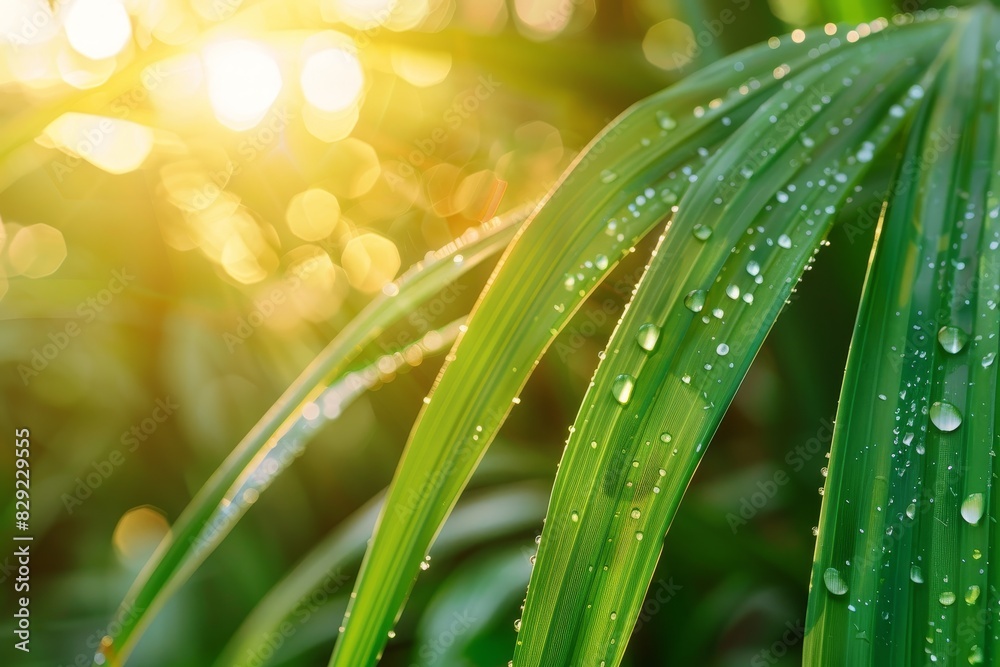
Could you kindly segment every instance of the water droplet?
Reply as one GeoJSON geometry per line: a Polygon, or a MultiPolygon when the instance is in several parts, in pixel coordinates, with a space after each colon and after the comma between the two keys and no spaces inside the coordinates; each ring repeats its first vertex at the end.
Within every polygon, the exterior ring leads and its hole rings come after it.
{"type": "Polygon", "coordinates": [[[970,605],[974,605],[980,597],[981,590],[978,585],[970,585],[965,595],[965,599],[966,603],[970,605]]]}
{"type": "Polygon", "coordinates": [[[923,578],[921,569],[919,565],[913,564],[910,569],[910,579],[915,583],[923,583],[924,579],[923,578]]]}
{"type": "Polygon", "coordinates": [[[984,656],[982,648],[977,645],[973,645],[970,650],[970,653],[968,657],[968,662],[973,665],[980,664],[984,663],[984,656]]]}
{"type": "Polygon", "coordinates": [[[823,576],[824,582],[829,592],[835,595],[845,595],[848,589],[848,585],[846,580],[836,568],[831,567],[826,569],[823,576]]]}
{"type": "Polygon", "coordinates": [[[973,550],[973,559],[977,560],[981,559],[982,555],[981,551],[977,548],[973,550]]]}
{"type": "Polygon", "coordinates": [[[687,308],[693,312],[700,312],[704,306],[706,294],[704,290],[693,290],[684,298],[684,303],[687,308]]]}
{"type": "Polygon", "coordinates": [[[778,239],[778,245],[783,248],[788,249],[792,248],[792,242],[789,236],[785,234],[781,234],[778,239]]]}
{"type": "Polygon", "coordinates": [[[564,280],[563,284],[566,289],[571,291],[575,287],[576,281],[575,277],[571,275],[567,274],[564,280]]]}
{"type": "Polygon", "coordinates": [[[579,514],[576,510],[572,510],[570,516],[572,522],[578,522],[579,520],[579,514]]]}
{"type": "Polygon", "coordinates": [[[617,179],[617,174],[610,170],[606,169],[602,171],[600,176],[602,183],[609,184],[617,179]]]}
{"type": "Polygon", "coordinates": [[[660,328],[656,325],[652,323],[645,323],[639,327],[636,340],[639,346],[646,351],[652,351],[654,350],[660,334],[660,328]]]}
{"type": "Polygon", "coordinates": [[[641,541],[643,538],[643,534],[640,530],[635,533],[635,537],[637,541],[641,541]]]}
{"type": "Polygon", "coordinates": [[[395,638],[396,636],[396,632],[393,630],[389,630],[387,634],[388,638],[391,639],[395,638]]]}
{"type": "Polygon", "coordinates": [[[617,613],[613,611],[610,614],[610,620],[616,620],[617,618],[617,613]]]}
{"type": "Polygon", "coordinates": [[[666,432],[662,432],[660,436],[660,440],[665,443],[667,443],[671,442],[672,438],[671,434],[670,434],[666,432]]]}
{"type": "Polygon", "coordinates": [[[746,270],[749,275],[753,276],[757,276],[760,272],[760,266],[758,262],[752,260],[747,263],[746,270]]]}
{"type": "Polygon", "coordinates": [[[726,289],[726,293],[728,297],[734,300],[738,299],[740,295],[740,291],[739,287],[734,284],[730,284],[726,289]]]}
{"type": "Polygon", "coordinates": [[[638,508],[634,508],[631,512],[630,514],[631,518],[635,519],[639,519],[641,516],[641,512],[638,508]]]}
{"type": "Polygon", "coordinates": [[[984,495],[981,493],[972,493],[967,496],[963,502],[961,508],[962,517],[970,524],[975,525],[980,521],[984,513],[984,495]]]}
{"type": "Polygon", "coordinates": [[[954,592],[948,591],[943,591],[939,596],[939,602],[944,606],[950,606],[956,601],[957,597],[954,592]]]}
{"type": "Polygon", "coordinates": [[[712,234],[712,229],[706,226],[697,223],[694,227],[692,232],[695,238],[702,241],[706,241],[712,234]]]}
{"type": "Polygon", "coordinates": [[[996,355],[992,352],[986,354],[983,358],[981,363],[984,368],[991,366],[995,359],[996,355]]]}
{"type": "Polygon", "coordinates": [[[962,416],[957,407],[950,403],[943,401],[936,401],[931,406],[929,411],[931,420],[938,429],[945,432],[950,432],[956,430],[961,424],[962,420],[962,416]]]}
{"type": "Polygon", "coordinates": [[[612,383],[612,393],[614,397],[620,404],[625,405],[629,402],[634,388],[634,379],[631,375],[625,374],[619,374],[612,383]]]}
{"type": "Polygon", "coordinates": [[[916,515],[916,506],[914,503],[910,503],[906,509],[906,516],[910,519],[914,519],[916,515]]]}
{"type": "Polygon", "coordinates": [[[962,350],[968,340],[968,334],[960,328],[953,326],[944,326],[938,332],[938,340],[944,350],[952,354],[956,354],[962,350]]]}
{"type": "Polygon", "coordinates": [[[669,131],[675,129],[677,124],[673,117],[668,112],[661,110],[655,112],[657,123],[662,129],[669,131]]]}
{"type": "Polygon", "coordinates": [[[521,619],[516,619],[514,622],[514,628],[516,632],[520,632],[521,628],[521,619]]]}
{"type": "Polygon", "coordinates": [[[596,268],[602,271],[606,270],[609,265],[609,261],[607,256],[600,254],[595,259],[595,264],[596,268]]]}

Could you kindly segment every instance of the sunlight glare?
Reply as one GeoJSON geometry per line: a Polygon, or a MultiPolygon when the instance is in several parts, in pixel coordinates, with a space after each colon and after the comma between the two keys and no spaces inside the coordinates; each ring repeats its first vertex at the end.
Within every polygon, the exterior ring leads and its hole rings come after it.
{"type": "Polygon", "coordinates": [[[342,48],[327,48],[312,54],[306,59],[301,72],[300,81],[304,96],[310,104],[323,111],[341,111],[356,103],[360,96],[364,85],[364,75],[360,62],[354,54],[342,48]]]}
{"type": "Polygon", "coordinates": [[[263,119],[277,98],[282,86],[282,77],[276,61],[260,44],[247,40],[235,40],[210,46],[205,50],[205,64],[210,102],[218,121],[233,130],[241,131],[251,129],[263,119]]]}
{"type": "Polygon", "coordinates": [[[132,34],[130,18],[123,4],[117,0],[76,0],[67,10],[64,26],[69,43],[81,55],[94,60],[99,60],[112,57],[121,52],[130,41],[132,34]]]}

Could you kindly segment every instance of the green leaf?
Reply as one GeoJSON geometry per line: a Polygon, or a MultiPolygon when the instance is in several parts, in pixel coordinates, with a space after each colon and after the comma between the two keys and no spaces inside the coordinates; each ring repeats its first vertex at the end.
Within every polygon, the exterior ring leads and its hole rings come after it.
{"type": "MultiPolygon", "coordinates": [[[[891,147],[915,103],[935,54],[921,47],[946,36],[951,25],[929,24],[886,32],[785,72],[784,83],[719,150],[699,175],[657,248],[633,300],[613,336],[571,433],[557,478],[526,603],[514,659],[516,667],[593,663],[614,667],[620,663],[660,554],[661,543],[708,443],[766,335],[835,220],[835,214],[879,154],[891,147]]],[[[805,43],[832,43],[831,38],[814,35],[805,43]]]]}
{"type": "Polygon", "coordinates": [[[995,664],[1000,656],[997,634],[997,572],[988,565],[996,553],[997,499],[991,491],[996,472],[993,446],[997,440],[997,363],[1000,326],[996,310],[1000,297],[1000,227],[997,57],[1000,19],[995,11],[983,6],[964,15],[961,35],[947,51],[950,62],[928,94],[910,134],[904,159],[891,189],[852,344],[836,424],[813,569],[805,645],[806,665],[995,664]]]}
{"type": "MultiPolygon", "coordinates": [[[[303,447],[325,413],[335,416],[340,401],[348,401],[365,388],[365,376],[374,372],[350,374],[350,364],[387,328],[410,313],[412,308],[431,297],[472,268],[500,252],[508,244],[529,210],[522,208],[468,231],[463,237],[409,270],[357,315],[294,382],[231,453],[195,496],[140,574],[122,604],[122,629],[104,647],[105,656],[124,662],[137,641],[167,598],[183,583],[225,537],[259,493],[273,478],[273,474],[260,474],[269,458],[290,461],[303,447]]],[[[450,340],[438,340],[436,345],[450,344],[450,340]]]]}
{"type": "MultiPolygon", "coordinates": [[[[819,83],[826,73],[810,65],[826,61],[839,72],[838,81],[849,74],[866,82],[860,93],[847,87],[843,98],[850,101],[837,120],[856,112],[864,122],[840,134],[852,137],[877,125],[881,116],[887,116],[886,129],[901,121],[889,114],[889,93],[869,90],[888,76],[888,89],[898,96],[906,80],[915,80],[926,63],[918,48],[948,32],[945,22],[893,31],[893,38],[847,49],[850,43],[814,32],[801,44],[785,38],[779,47],[759,46],[709,67],[698,75],[634,106],[602,133],[580,157],[518,235],[493,276],[411,434],[362,569],[342,635],[330,663],[333,667],[361,667],[376,664],[431,543],[543,352],[585,298],[632,245],[672,212],[675,201],[691,184],[726,175],[726,168],[695,173],[704,159],[755,113],[757,132],[771,125],[770,116],[785,113],[777,102],[763,115],[756,107],[775,96],[790,102],[800,96],[781,78],[802,68],[806,82],[819,83]]],[[[690,236],[696,214],[707,221],[722,210],[759,209],[789,177],[777,170],[754,179],[754,189],[745,187],[746,176],[737,174],[734,183],[746,194],[739,203],[720,206],[708,185],[692,196],[685,243],[701,243],[690,236]]],[[[654,282],[671,304],[680,302],[695,270],[695,256],[670,253],[669,261],[676,264],[668,280],[654,282]]],[[[824,160],[842,158],[843,138],[831,152],[798,143],[794,119],[784,127],[788,157],[812,158],[816,177],[822,176],[824,160]]],[[[727,162],[741,161],[756,142],[749,130],[727,145],[727,162]]],[[[746,232],[746,219],[741,230],[729,223],[718,230],[730,245],[746,232]]],[[[820,92],[804,111],[808,116],[825,103],[820,92]]],[[[888,129],[872,138],[880,147],[893,132],[888,129]]],[[[804,188],[794,198],[813,198],[804,188]]],[[[711,245],[716,256],[721,240],[711,245]]]]}

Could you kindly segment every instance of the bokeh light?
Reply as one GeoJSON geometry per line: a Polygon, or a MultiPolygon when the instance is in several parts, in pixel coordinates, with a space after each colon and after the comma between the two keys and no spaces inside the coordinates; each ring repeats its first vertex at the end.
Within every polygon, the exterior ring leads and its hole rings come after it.
{"type": "Polygon", "coordinates": [[[340,222],[341,209],[337,198],[332,194],[324,190],[313,188],[296,195],[290,200],[286,214],[286,218],[289,228],[293,234],[306,241],[317,241],[332,234],[340,222]]]}
{"type": "MultiPolygon", "coordinates": [[[[155,139],[153,131],[147,127],[133,122],[110,117],[76,113],[65,113],[46,128],[43,136],[55,146],[74,157],[81,158],[110,173],[117,174],[127,173],[139,167],[152,151],[155,139]]],[[[71,163],[54,166],[57,175],[63,175],[74,168],[71,163]]]]}
{"type": "Polygon", "coordinates": [[[376,233],[364,233],[350,240],[343,249],[342,264],[351,285],[362,292],[371,293],[381,290],[384,285],[394,279],[400,267],[400,256],[398,250],[392,241],[376,233]]]}
{"type": "Polygon", "coordinates": [[[170,532],[169,524],[163,514],[158,510],[149,506],[142,506],[127,511],[119,520],[114,530],[112,537],[113,544],[121,559],[130,565],[140,565],[146,561],[160,543],[170,532]]]}
{"type": "Polygon", "coordinates": [[[340,111],[346,109],[356,103],[360,97],[364,86],[364,73],[357,57],[344,48],[327,48],[312,54],[307,57],[303,65],[300,77],[300,81],[305,98],[311,104],[322,111],[340,111]]]}
{"type": "Polygon", "coordinates": [[[40,278],[51,275],[61,266],[67,255],[67,248],[62,232],[52,226],[42,223],[22,227],[15,232],[7,245],[7,256],[8,264],[14,275],[20,275],[30,278],[40,278]]]}
{"type": "Polygon", "coordinates": [[[668,71],[678,69],[685,66],[691,61],[697,45],[693,31],[689,25],[677,19],[672,18],[657,23],[648,29],[642,43],[642,50],[647,60],[655,66],[668,71]]]}
{"type": "Polygon", "coordinates": [[[82,55],[95,60],[113,57],[122,51],[131,39],[132,29],[129,16],[123,4],[118,0],[73,0],[66,10],[64,25],[67,37],[71,46],[82,55]]]}
{"type": "Polygon", "coordinates": [[[282,88],[281,73],[273,56],[261,44],[248,40],[239,39],[210,45],[205,51],[205,65],[210,103],[220,123],[234,130],[241,131],[253,128],[264,118],[277,98],[282,88]]]}

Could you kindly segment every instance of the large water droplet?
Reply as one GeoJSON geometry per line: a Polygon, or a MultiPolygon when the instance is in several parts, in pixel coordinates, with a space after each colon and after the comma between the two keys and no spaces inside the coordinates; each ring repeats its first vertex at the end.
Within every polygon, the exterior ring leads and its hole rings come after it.
{"type": "Polygon", "coordinates": [[[970,524],[975,525],[979,522],[983,515],[985,507],[984,502],[984,495],[981,493],[972,493],[967,496],[963,502],[961,508],[962,517],[970,524]]]}
{"type": "Polygon", "coordinates": [[[962,424],[962,416],[957,407],[948,402],[942,401],[936,401],[931,406],[929,411],[931,420],[938,429],[945,432],[950,432],[955,430],[962,424]]]}
{"type": "Polygon", "coordinates": [[[626,405],[631,398],[635,380],[630,374],[619,374],[612,383],[612,393],[615,399],[622,405],[626,405]]]}
{"type": "Polygon", "coordinates": [[[965,597],[966,604],[973,605],[976,603],[980,596],[981,590],[978,585],[970,585],[966,592],[965,597]]]}
{"type": "Polygon", "coordinates": [[[939,602],[944,606],[950,606],[956,601],[957,597],[954,592],[948,591],[943,591],[939,596],[939,602]]]}
{"type": "Polygon", "coordinates": [[[684,298],[684,303],[687,308],[693,312],[700,312],[704,306],[705,302],[706,294],[704,290],[693,290],[684,298]]]}
{"type": "Polygon", "coordinates": [[[516,619],[514,622],[514,627],[516,632],[520,632],[521,628],[521,619],[516,619]]]}
{"type": "Polygon", "coordinates": [[[981,362],[982,367],[986,368],[990,366],[994,362],[996,355],[992,352],[986,354],[983,358],[981,362]]]}
{"type": "Polygon", "coordinates": [[[608,257],[600,253],[595,259],[594,263],[597,268],[602,271],[607,269],[609,265],[608,257]]]}
{"type": "Polygon", "coordinates": [[[984,661],[984,656],[982,648],[977,645],[973,645],[970,650],[968,658],[968,662],[973,665],[982,664],[984,661]]]}
{"type": "Polygon", "coordinates": [[[660,328],[656,325],[652,323],[645,323],[639,327],[636,340],[639,346],[646,351],[652,351],[654,350],[660,334],[660,328]]]}
{"type": "Polygon", "coordinates": [[[571,511],[570,516],[572,522],[578,522],[579,520],[579,514],[576,510],[572,510],[574,511],[571,511]]]}
{"type": "Polygon", "coordinates": [[[693,229],[692,232],[695,238],[702,241],[706,241],[712,234],[712,229],[706,226],[700,224],[696,224],[693,229]]]}
{"type": "Polygon", "coordinates": [[[670,434],[666,432],[662,432],[660,436],[660,440],[665,443],[667,443],[671,442],[672,438],[671,434],[670,434]]]}
{"type": "Polygon", "coordinates": [[[717,346],[716,351],[718,355],[723,356],[727,355],[730,349],[728,345],[724,343],[721,343],[717,346]]]}
{"type": "Polygon", "coordinates": [[[847,581],[843,576],[840,571],[835,568],[831,567],[826,569],[823,576],[824,582],[829,592],[835,595],[842,595],[846,594],[848,587],[847,581]]]}
{"type": "Polygon", "coordinates": [[[757,276],[760,271],[760,266],[758,262],[752,260],[747,263],[746,270],[749,275],[753,276],[757,276]]]}
{"type": "Polygon", "coordinates": [[[785,234],[781,234],[778,239],[778,245],[783,248],[788,249],[792,248],[792,242],[789,236],[785,234]]]}
{"type": "Polygon", "coordinates": [[[943,326],[938,333],[938,340],[944,350],[953,354],[960,352],[968,341],[968,334],[959,327],[951,326],[943,326]]]}
{"type": "Polygon", "coordinates": [[[631,518],[635,519],[639,519],[641,516],[641,512],[638,508],[634,508],[631,512],[630,514],[631,518]]]}
{"type": "Polygon", "coordinates": [[[738,299],[740,296],[740,291],[739,287],[734,284],[730,284],[726,289],[726,293],[728,297],[734,300],[738,299]]]}
{"type": "Polygon", "coordinates": [[[923,583],[924,579],[923,578],[921,569],[919,565],[913,564],[910,569],[910,579],[915,583],[923,583]]]}

